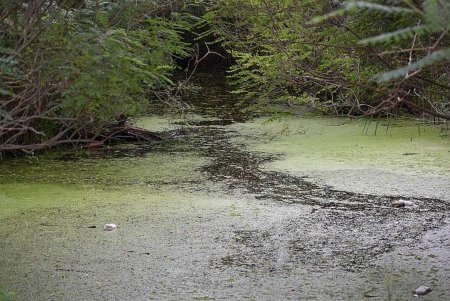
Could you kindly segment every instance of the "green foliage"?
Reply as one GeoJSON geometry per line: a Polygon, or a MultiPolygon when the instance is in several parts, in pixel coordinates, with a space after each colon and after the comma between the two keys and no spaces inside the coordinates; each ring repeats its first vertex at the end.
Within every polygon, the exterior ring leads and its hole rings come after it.
{"type": "Polygon", "coordinates": [[[448,94],[438,89],[448,86],[448,73],[450,17],[450,2],[446,0],[430,0],[348,1],[339,6],[328,0],[268,0],[186,1],[122,0],[46,1],[6,0],[0,2],[0,118],[0,143],[19,144],[25,141],[41,142],[92,137],[120,119],[151,109],[151,101],[176,89],[172,77],[177,68],[176,61],[192,55],[191,45],[185,43],[182,37],[195,36],[191,29],[205,28],[205,32],[199,36],[221,44],[235,60],[228,74],[236,92],[250,106],[262,108],[287,107],[308,104],[324,112],[366,114],[379,105],[382,99],[401,99],[396,93],[418,102],[429,103],[432,108],[448,107],[448,94]],[[433,101],[429,102],[428,95],[433,95],[433,101]],[[422,82],[417,81],[419,71],[422,82]],[[424,82],[435,85],[430,88],[424,82]]]}
{"type": "Polygon", "coordinates": [[[115,12],[111,7],[106,6],[105,10],[72,12],[71,23],[67,24],[55,23],[43,38],[48,52],[52,52],[52,59],[47,62],[49,72],[45,75],[44,82],[58,79],[65,84],[62,95],[61,110],[64,116],[95,120],[101,124],[107,122],[116,120],[121,115],[129,116],[137,113],[148,105],[148,97],[152,92],[167,88],[173,84],[169,78],[175,69],[174,56],[184,57],[189,55],[188,45],[183,42],[181,37],[184,21],[170,20],[156,16],[147,18],[132,30],[120,27],[110,27],[110,20],[115,12]],[[64,52],[59,51],[62,47],[66,48],[64,52]],[[60,32],[64,32],[63,38],[60,32]]]}
{"type": "Polygon", "coordinates": [[[410,64],[400,68],[387,72],[380,74],[375,77],[379,82],[385,82],[402,77],[427,66],[433,65],[437,62],[446,60],[450,58],[450,48],[445,48],[445,49],[432,52],[432,53],[410,64]]]}
{"type": "Polygon", "coordinates": [[[29,142],[43,143],[47,142],[87,140],[123,118],[151,109],[151,101],[164,92],[168,95],[175,85],[171,79],[177,68],[176,60],[191,56],[191,45],[184,42],[183,37],[192,27],[195,22],[187,11],[184,1],[172,1],[170,6],[164,2],[149,0],[123,0],[99,1],[95,0],[73,1],[38,1],[29,6],[28,0],[1,1],[0,8],[4,13],[0,19],[0,117],[0,152],[3,141],[7,141],[10,147],[29,142]],[[17,132],[6,131],[14,127],[17,132]]]}
{"type": "MultiPolygon", "coordinates": [[[[449,0],[420,0],[421,8],[409,0],[381,1],[348,1],[338,4],[323,0],[246,1],[240,0],[231,0],[211,6],[204,19],[211,29],[204,34],[214,35],[217,41],[226,47],[235,60],[235,65],[231,68],[229,77],[235,86],[235,93],[244,96],[253,107],[268,107],[268,103],[283,102],[290,107],[289,99],[297,99],[296,103],[307,103],[324,112],[345,113],[353,115],[381,113],[385,107],[381,102],[388,97],[397,101],[387,103],[387,110],[398,107],[406,94],[409,100],[423,102],[426,93],[440,94],[436,107],[447,98],[440,88],[448,86],[446,63],[449,57],[448,36],[450,17],[449,0]],[[418,83],[414,77],[420,71],[422,82],[418,83]],[[432,88],[425,86],[424,82],[434,84],[432,88]],[[435,68],[425,68],[431,65],[435,68]]],[[[412,108],[417,111],[418,105],[412,108]]]]}
{"type": "Polygon", "coordinates": [[[390,44],[388,43],[398,42],[405,39],[409,39],[413,38],[417,34],[421,34],[426,32],[426,27],[418,25],[419,26],[412,26],[404,28],[391,32],[385,33],[372,37],[360,40],[358,43],[364,45],[384,43],[390,44]]]}
{"type": "Polygon", "coordinates": [[[234,85],[236,93],[248,99],[249,103],[260,102],[262,107],[267,107],[268,102],[283,102],[288,106],[295,105],[285,100],[298,99],[294,103],[298,105],[308,103],[316,107],[326,103],[330,95],[335,101],[347,102],[349,97],[355,99],[376,97],[376,94],[361,90],[352,90],[339,78],[345,78],[345,81],[357,84],[369,80],[373,70],[378,68],[366,60],[353,45],[358,40],[351,33],[336,26],[314,26],[308,25],[313,17],[329,7],[329,1],[299,1],[289,0],[273,2],[269,1],[252,1],[235,0],[220,3],[210,9],[205,19],[213,30],[212,34],[228,49],[237,63],[231,67],[229,78],[234,85]]]}
{"type": "MultiPolygon", "coordinates": [[[[391,32],[385,32],[381,34],[360,40],[359,43],[363,45],[386,43],[387,44],[398,43],[407,39],[412,40],[419,36],[421,37],[434,34],[441,34],[440,40],[446,35],[450,29],[450,2],[445,0],[424,0],[421,9],[414,6],[410,1],[405,0],[399,2],[397,6],[392,5],[388,6],[370,2],[360,1],[352,1],[344,3],[344,8],[340,10],[364,9],[370,12],[382,12],[388,14],[408,14],[416,16],[415,25],[408,26],[391,32]],[[409,5],[413,8],[406,8],[399,5],[409,5]]],[[[430,53],[414,62],[410,62],[407,66],[403,66],[391,71],[383,73],[374,77],[378,82],[385,82],[407,76],[410,73],[425,67],[450,58],[450,48],[439,49],[436,44],[430,53]]]]}
{"type": "Polygon", "coordinates": [[[430,33],[442,32],[450,30],[450,2],[445,0],[425,0],[422,5],[423,9],[423,17],[426,24],[427,28],[430,33]]]}
{"type": "MultiPolygon", "coordinates": [[[[14,58],[14,54],[15,54],[13,49],[7,48],[0,46],[0,95],[9,95],[13,93],[5,87],[3,86],[2,81],[2,77],[13,77],[18,73],[14,70],[17,63],[17,62],[14,58]]],[[[0,109],[0,120],[2,119],[1,118],[6,116],[4,111],[0,109]]]]}

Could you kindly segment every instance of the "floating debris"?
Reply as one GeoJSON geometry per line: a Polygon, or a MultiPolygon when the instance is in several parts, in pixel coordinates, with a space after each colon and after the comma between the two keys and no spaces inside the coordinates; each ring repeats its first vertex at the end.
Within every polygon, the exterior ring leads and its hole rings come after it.
{"type": "Polygon", "coordinates": [[[418,296],[429,294],[427,293],[431,292],[431,288],[429,287],[423,286],[419,286],[419,287],[415,289],[414,294],[415,297],[419,297],[418,296]]]}
{"type": "Polygon", "coordinates": [[[411,152],[407,152],[402,154],[405,156],[417,155],[420,153],[411,152]]]}
{"type": "Polygon", "coordinates": [[[117,225],[115,224],[105,224],[103,228],[104,231],[112,231],[116,229],[117,229],[117,225]]]}
{"type": "Polygon", "coordinates": [[[407,207],[417,207],[417,206],[414,202],[406,200],[400,199],[391,203],[391,206],[396,208],[407,207]]]}

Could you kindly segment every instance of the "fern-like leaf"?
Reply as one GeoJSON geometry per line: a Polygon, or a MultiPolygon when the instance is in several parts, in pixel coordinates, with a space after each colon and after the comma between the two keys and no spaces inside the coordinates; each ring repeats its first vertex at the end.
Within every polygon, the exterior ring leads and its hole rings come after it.
{"type": "Polygon", "coordinates": [[[406,76],[407,74],[415,71],[422,68],[443,60],[450,59],[450,48],[440,50],[436,51],[427,56],[420,59],[409,65],[390,71],[377,75],[374,79],[378,82],[387,82],[391,80],[406,76]]]}
{"type": "Polygon", "coordinates": [[[312,19],[312,20],[306,23],[309,25],[314,25],[325,21],[338,16],[342,16],[345,14],[346,10],[347,9],[338,9],[336,10],[331,12],[327,14],[321,16],[317,16],[312,19]]]}
{"type": "Polygon", "coordinates": [[[380,4],[364,1],[351,1],[343,3],[343,5],[346,10],[359,9],[363,9],[372,11],[376,11],[387,14],[409,14],[414,13],[414,10],[408,8],[393,6],[388,6],[380,4]]]}
{"type": "Polygon", "coordinates": [[[371,37],[358,41],[358,43],[364,45],[382,43],[387,43],[396,42],[400,40],[405,39],[412,38],[416,34],[422,34],[428,32],[428,28],[425,26],[412,26],[404,28],[391,32],[381,34],[377,36],[371,37]]]}
{"type": "Polygon", "coordinates": [[[450,29],[450,1],[446,0],[425,0],[423,5],[424,15],[426,23],[430,28],[434,32],[445,31],[450,29]]]}
{"type": "Polygon", "coordinates": [[[342,4],[340,8],[333,11],[327,14],[320,16],[315,17],[307,23],[311,25],[320,23],[337,16],[343,16],[347,11],[358,10],[362,10],[360,9],[371,11],[377,11],[386,14],[411,14],[415,12],[415,11],[409,8],[400,7],[383,5],[375,3],[364,1],[347,1],[342,4]]]}

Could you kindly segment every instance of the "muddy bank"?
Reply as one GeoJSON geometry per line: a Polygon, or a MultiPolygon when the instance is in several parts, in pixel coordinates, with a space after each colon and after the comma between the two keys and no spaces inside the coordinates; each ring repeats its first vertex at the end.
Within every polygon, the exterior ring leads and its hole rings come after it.
{"type": "Polygon", "coordinates": [[[378,148],[376,139],[353,136],[351,129],[336,125],[341,136],[332,144],[326,144],[318,138],[326,136],[321,125],[324,119],[308,119],[306,124],[292,122],[289,135],[284,124],[269,124],[271,133],[263,123],[218,122],[198,117],[188,120],[173,120],[170,124],[154,118],[142,120],[142,124],[157,125],[167,129],[165,141],[157,144],[139,144],[107,148],[100,153],[87,152],[54,154],[36,159],[11,161],[0,166],[0,247],[1,285],[17,293],[19,300],[204,300],[224,299],[283,300],[409,300],[418,285],[429,285],[433,290],[424,300],[449,300],[450,273],[449,204],[435,186],[446,181],[446,142],[422,135],[414,149],[422,160],[410,159],[407,139],[391,140],[381,137],[382,147],[378,148]],[[389,177],[360,176],[356,182],[365,189],[360,191],[352,186],[356,176],[364,170],[396,174],[397,194],[388,188],[389,177]],[[424,182],[416,189],[427,193],[413,194],[402,182],[409,177],[424,182]],[[390,203],[403,198],[413,201],[416,206],[409,208],[393,208],[390,203]],[[102,225],[115,222],[120,228],[111,232],[103,232],[102,225]],[[364,151],[355,151],[352,139],[356,139],[364,151]],[[310,131],[323,132],[304,141],[310,131]],[[423,181],[432,176],[438,181],[423,181]],[[418,173],[422,164],[425,175],[418,173]],[[385,162],[393,162],[392,168],[385,162]]]}

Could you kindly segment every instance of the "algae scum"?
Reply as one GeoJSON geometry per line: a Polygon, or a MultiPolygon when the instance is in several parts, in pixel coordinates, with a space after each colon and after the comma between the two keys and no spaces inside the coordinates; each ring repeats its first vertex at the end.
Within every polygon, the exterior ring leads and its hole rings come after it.
{"type": "MultiPolygon", "coordinates": [[[[410,300],[415,288],[423,284],[433,289],[423,300],[450,300],[449,175],[450,144],[448,138],[439,138],[439,129],[423,126],[420,135],[415,124],[403,124],[388,135],[369,136],[361,135],[362,121],[335,125],[336,119],[318,118],[292,118],[285,122],[266,125],[260,120],[243,123],[234,122],[232,114],[219,114],[219,119],[194,117],[170,122],[155,117],[144,118],[138,123],[149,128],[166,130],[162,143],[113,146],[100,152],[62,152],[41,157],[19,159],[3,162],[0,168],[0,267],[0,284],[5,290],[14,292],[18,300],[240,300],[410,300]],[[414,207],[392,208],[391,203],[402,199],[413,201],[414,207]],[[120,227],[110,233],[101,230],[105,223],[115,223],[120,227]],[[330,139],[339,134],[339,142],[330,139]]],[[[215,100],[214,106],[230,101],[227,97],[215,100]]],[[[203,115],[214,114],[204,107],[200,108],[203,115]]]]}

